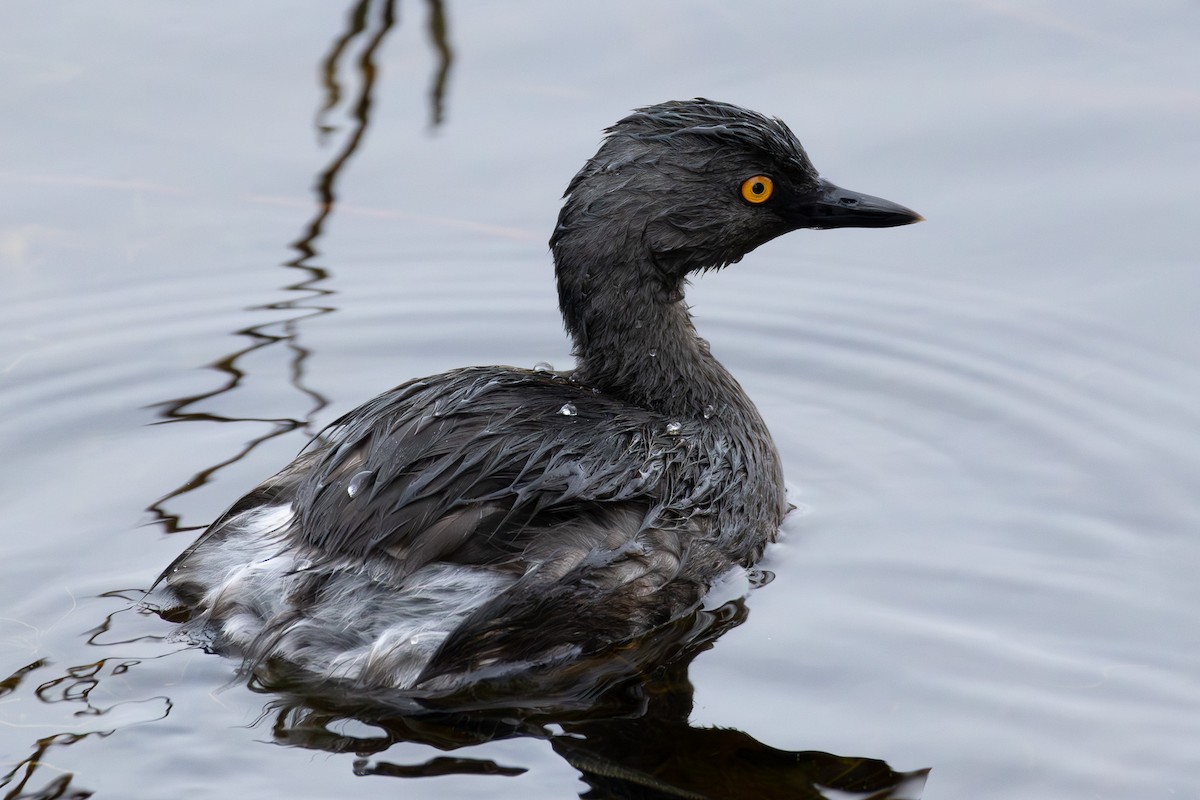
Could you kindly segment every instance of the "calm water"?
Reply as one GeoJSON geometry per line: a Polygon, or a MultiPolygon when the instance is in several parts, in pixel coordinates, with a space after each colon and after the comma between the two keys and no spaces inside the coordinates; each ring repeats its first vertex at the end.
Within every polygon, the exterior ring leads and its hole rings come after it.
{"type": "Polygon", "coordinates": [[[782,451],[799,510],[765,564],[779,577],[748,598],[749,617],[690,663],[691,699],[666,737],[693,754],[712,744],[710,727],[733,728],[772,748],[884,760],[893,770],[933,770],[897,794],[928,798],[1200,798],[1200,408],[1200,189],[1200,5],[1191,1],[1131,3],[1017,0],[895,3],[474,3],[416,4],[283,2],[244,4],[17,2],[0,28],[0,264],[5,284],[0,309],[0,787],[5,797],[575,797],[587,791],[568,738],[462,738],[436,746],[352,720],[273,710],[274,697],[231,683],[233,663],[168,640],[171,625],[136,609],[140,591],[228,503],[288,460],[319,427],[373,394],[413,376],[467,364],[568,365],[545,245],[563,187],[609,124],[634,105],[699,94],[733,101],[786,118],[830,179],[919,209],[929,221],[898,230],[802,232],[774,242],[691,292],[701,330],[760,405],[782,451]]]}

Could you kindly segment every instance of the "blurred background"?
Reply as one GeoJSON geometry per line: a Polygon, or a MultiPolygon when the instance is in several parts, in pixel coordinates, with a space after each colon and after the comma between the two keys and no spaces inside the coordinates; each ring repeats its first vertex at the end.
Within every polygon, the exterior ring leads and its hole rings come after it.
{"type": "MultiPolygon", "coordinates": [[[[668,2],[281,2],[180,4],[10,0],[0,30],[0,507],[0,786],[4,799],[110,797],[573,797],[589,791],[574,768],[537,737],[488,741],[461,751],[509,770],[389,781],[344,753],[276,746],[264,696],[231,681],[234,663],[169,640],[170,625],[137,609],[140,592],[229,502],[288,461],[320,427],[374,394],[412,377],[468,364],[571,365],[557,310],[547,242],[565,184],[598,144],[603,129],[635,106],[701,94],[782,117],[830,180],[916,208],[928,221],[905,229],[796,232],[691,289],[699,329],[757,402],[780,445],[797,509],[765,564],[778,578],[749,597],[749,618],[691,664],[692,726],[736,728],[775,748],[872,757],[903,771],[931,767],[924,798],[1180,798],[1200,793],[1200,586],[1194,578],[1200,558],[1200,227],[1200,3],[1011,0],[668,2]]],[[[386,750],[389,763],[431,764],[438,748],[402,741],[386,750]]]]}

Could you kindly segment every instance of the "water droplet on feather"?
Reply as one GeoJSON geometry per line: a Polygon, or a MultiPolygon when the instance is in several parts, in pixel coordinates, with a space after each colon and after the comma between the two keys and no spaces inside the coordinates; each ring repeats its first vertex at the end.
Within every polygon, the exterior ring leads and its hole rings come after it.
{"type": "Polygon", "coordinates": [[[373,470],[364,470],[355,474],[350,480],[346,489],[348,496],[352,498],[359,494],[364,486],[373,476],[373,470]]]}

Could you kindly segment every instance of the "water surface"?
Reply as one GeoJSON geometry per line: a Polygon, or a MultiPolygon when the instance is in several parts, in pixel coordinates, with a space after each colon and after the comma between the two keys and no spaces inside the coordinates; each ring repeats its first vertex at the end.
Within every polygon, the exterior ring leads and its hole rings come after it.
{"type": "Polygon", "coordinates": [[[1195,164],[1200,163],[1200,5],[943,1],[812,6],[790,3],[455,4],[427,4],[268,2],[249,5],[13,4],[0,34],[0,102],[9,120],[0,145],[0,453],[0,783],[6,798],[220,796],[574,797],[588,791],[562,738],[502,737],[448,751],[347,719],[285,717],[268,696],[231,683],[233,663],[169,640],[170,624],[136,610],[138,593],[227,504],[289,459],[321,425],[401,380],[465,364],[569,365],[545,247],[562,189],[610,123],[635,105],[698,94],[740,103],[787,119],[831,180],[916,207],[929,221],[901,230],[801,232],[772,243],[691,290],[700,329],[761,407],[781,449],[798,511],[765,563],[778,577],[747,599],[748,617],[693,660],[677,688],[695,704],[674,732],[730,727],[772,748],[883,760],[897,771],[931,768],[923,798],[1180,798],[1200,793],[1200,620],[1200,411],[1200,282],[1195,164]]]}

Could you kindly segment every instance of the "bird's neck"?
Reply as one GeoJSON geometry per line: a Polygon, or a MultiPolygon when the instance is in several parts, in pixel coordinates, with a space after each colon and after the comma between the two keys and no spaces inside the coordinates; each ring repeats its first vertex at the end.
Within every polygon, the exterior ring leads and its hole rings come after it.
{"type": "Polygon", "coordinates": [[[654,274],[648,264],[592,263],[583,265],[572,263],[570,248],[556,248],[560,301],[566,326],[572,337],[577,363],[574,379],[639,406],[678,418],[708,418],[752,406],[736,380],[710,353],[708,343],[697,334],[683,296],[683,281],[668,283],[646,277],[654,274]]]}

